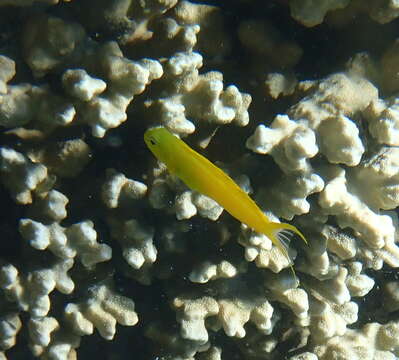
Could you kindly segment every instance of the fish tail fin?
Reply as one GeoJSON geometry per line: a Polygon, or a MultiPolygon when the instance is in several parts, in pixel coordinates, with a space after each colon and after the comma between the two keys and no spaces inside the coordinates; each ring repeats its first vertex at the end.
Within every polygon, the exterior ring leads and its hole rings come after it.
{"type": "Polygon", "coordinates": [[[295,278],[296,278],[295,272],[293,266],[293,262],[288,252],[288,247],[290,239],[289,236],[293,233],[297,234],[303,241],[307,244],[306,238],[304,236],[295,226],[285,223],[269,222],[267,225],[267,230],[263,233],[270,238],[275,246],[280,250],[289,261],[291,270],[295,278]]]}
{"type": "Polygon", "coordinates": [[[290,224],[284,223],[270,223],[277,229],[278,233],[285,232],[285,234],[291,232],[297,235],[307,244],[307,241],[304,235],[294,226],[290,224]],[[288,232],[286,231],[283,230],[288,230],[288,232]]]}

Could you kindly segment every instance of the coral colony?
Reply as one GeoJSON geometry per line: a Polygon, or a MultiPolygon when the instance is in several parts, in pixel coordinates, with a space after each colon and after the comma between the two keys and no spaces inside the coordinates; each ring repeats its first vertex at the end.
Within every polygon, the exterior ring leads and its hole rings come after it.
{"type": "Polygon", "coordinates": [[[231,1],[218,6],[179,0],[119,0],[94,2],[87,0],[0,0],[0,186],[1,190],[0,297],[0,360],[28,359],[61,360],[85,359],[100,348],[102,359],[134,359],[191,360],[335,360],[395,360],[399,355],[399,302],[399,218],[399,44],[392,26],[399,15],[397,2],[343,0],[231,1]],[[292,223],[307,237],[308,244],[293,236],[286,244],[297,277],[291,273],[289,260],[265,235],[259,234],[229,216],[217,202],[189,188],[152,157],[142,140],[145,130],[162,125],[229,174],[254,199],[270,220],[292,223]]]}

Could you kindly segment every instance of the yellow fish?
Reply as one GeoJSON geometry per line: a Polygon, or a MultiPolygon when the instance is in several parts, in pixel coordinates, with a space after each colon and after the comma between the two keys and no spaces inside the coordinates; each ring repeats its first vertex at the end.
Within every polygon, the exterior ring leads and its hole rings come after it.
{"type": "Polygon", "coordinates": [[[247,193],[246,193],[223,171],[207,159],[192,149],[187,144],[163,127],[149,128],[144,135],[144,139],[148,147],[158,160],[164,163],[170,172],[180,178],[188,187],[205,195],[213,199],[235,218],[254,230],[267,236],[291,262],[287,250],[282,241],[286,239],[287,232],[291,231],[298,235],[306,243],[305,237],[295,226],[285,223],[281,223],[271,222],[247,193]]]}

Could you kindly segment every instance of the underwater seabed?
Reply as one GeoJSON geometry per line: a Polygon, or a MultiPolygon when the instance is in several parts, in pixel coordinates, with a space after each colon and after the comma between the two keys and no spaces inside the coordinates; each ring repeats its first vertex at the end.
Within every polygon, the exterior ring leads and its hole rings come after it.
{"type": "Polygon", "coordinates": [[[399,96],[399,43],[397,39],[399,8],[394,2],[351,0],[236,0],[232,1],[130,0],[69,0],[0,0],[0,360],[40,359],[62,360],[85,359],[95,354],[97,359],[178,360],[393,360],[399,357],[399,96]],[[290,260],[264,235],[258,234],[229,215],[216,201],[188,187],[152,156],[142,139],[146,129],[162,125],[224,171],[253,198],[271,221],[292,224],[305,235],[308,245],[293,235],[287,243],[296,278],[290,268],[290,260]]]}

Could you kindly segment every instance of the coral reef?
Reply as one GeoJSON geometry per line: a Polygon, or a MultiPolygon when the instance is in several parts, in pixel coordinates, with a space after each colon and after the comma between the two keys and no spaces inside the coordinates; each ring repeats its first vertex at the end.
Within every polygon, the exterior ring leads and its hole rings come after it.
{"type": "Polygon", "coordinates": [[[348,330],[344,337],[337,336],[330,338],[325,345],[317,346],[315,352],[319,359],[330,359],[333,357],[337,357],[345,359],[395,359],[396,357],[392,352],[396,352],[398,347],[396,339],[398,335],[398,323],[388,323],[384,325],[376,323],[371,323],[358,330],[348,330]],[[374,343],[374,347],[369,345],[374,343]]]}
{"type": "Polygon", "coordinates": [[[398,41],[394,31],[399,8],[394,1],[375,1],[370,5],[358,0],[288,0],[223,2],[217,6],[185,0],[99,0],[94,7],[90,0],[0,0],[0,234],[0,359],[81,360],[100,350],[100,357],[175,360],[269,359],[311,360],[394,359],[399,357],[399,277],[399,114],[398,41]],[[284,239],[289,259],[265,236],[237,222],[215,201],[188,187],[151,156],[142,139],[145,129],[162,125],[221,167],[255,200],[272,222],[291,222],[306,235],[307,245],[293,238],[284,239]]]}
{"type": "Polygon", "coordinates": [[[345,8],[350,2],[350,0],[323,0],[319,1],[309,0],[302,1],[298,0],[290,0],[289,4],[291,12],[292,17],[304,25],[310,27],[315,26],[322,23],[324,18],[329,11],[345,8]]]}

